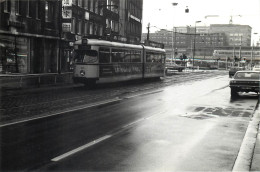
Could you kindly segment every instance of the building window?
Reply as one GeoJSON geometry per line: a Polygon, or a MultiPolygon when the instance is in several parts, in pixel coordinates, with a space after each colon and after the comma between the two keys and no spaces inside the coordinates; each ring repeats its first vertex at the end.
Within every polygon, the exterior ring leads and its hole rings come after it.
{"type": "Polygon", "coordinates": [[[80,19],[78,22],[78,34],[81,35],[82,33],[82,21],[80,19]]]}
{"type": "Polygon", "coordinates": [[[88,33],[89,30],[88,27],[89,29],[89,24],[87,20],[84,25],[84,35],[88,35],[89,31],[88,33]]]}
{"type": "Polygon", "coordinates": [[[94,0],[90,0],[89,8],[91,9],[88,9],[92,12],[94,12],[93,7],[94,9],[94,3],[93,5],[94,1],[93,3],[94,0]]]}
{"type": "Polygon", "coordinates": [[[36,19],[39,19],[40,17],[40,1],[37,1],[35,6],[36,12],[36,19]]]}
{"type": "Polygon", "coordinates": [[[93,35],[93,23],[89,23],[89,34],[92,35],[93,35]]]}
{"type": "Polygon", "coordinates": [[[71,21],[72,25],[71,23],[72,26],[71,27],[71,33],[75,34],[76,22],[75,18],[72,18],[71,21]]]}
{"type": "Polygon", "coordinates": [[[100,25],[99,30],[99,36],[103,36],[103,27],[104,26],[100,25]]]}
{"type": "Polygon", "coordinates": [[[46,22],[50,22],[53,21],[54,13],[54,6],[53,2],[47,1],[46,0],[45,7],[45,20],[46,22]]]}
{"type": "Polygon", "coordinates": [[[85,0],[83,1],[84,3],[83,2],[84,7],[83,5],[84,9],[87,9],[88,11],[89,5],[89,0],[85,0]]]}
{"type": "Polygon", "coordinates": [[[4,12],[7,13],[11,12],[11,0],[6,0],[4,3],[4,12]]]}
{"type": "Polygon", "coordinates": [[[82,7],[82,0],[78,0],[78,6],[81,7],[82,7]]]}
{"type": "MultiPolygon", "coordinates": [[[[32,17],[33,10],[32,5],[33,1],[29,0],[27,0],[27,17],[32,17]]],[[[36,6],[37,6],[37,5],[36,4],[36,6]]]]}
{"type": "Polygon", "coordinates": [[[93,30],[94,28],[94,35],[98,35],[97,31],[98,33],[98,28],[97,24],[92,25],[94,26],[93,30]]]}
{"type": "Polygon", "coordinates": [[[16,0],[15,3],[15,13],[16,15],[20,15],[21,9],[21,1],[20,0],[16,0]]]}

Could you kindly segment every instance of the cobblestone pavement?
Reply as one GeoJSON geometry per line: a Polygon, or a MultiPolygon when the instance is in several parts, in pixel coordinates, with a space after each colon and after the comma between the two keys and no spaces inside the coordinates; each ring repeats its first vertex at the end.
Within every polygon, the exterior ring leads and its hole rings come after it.
{"type": "Polygon", "coordinates": [[[205,79],[222,75],[227,75],[226,71],[199,71],[195,72],[190,72],[174,73],[170,76],[166,76],[160,80],[154,81],[136,82],[132,82],[116,84],[102,84],[98,85],[96,89],[87,89],[81,85],[59,86],[54,87],[33,89],[21,90],[10,90],[2,91],[0,99],[1,103],[0,110],[0,124],[6,124],[4,123],[14,122],[18,120],[22,120],[38,116],[44,116],[59,112],[68,110],[74,107],[80,106],[104,100],[118,97],[122,98],[125,96],[136,94],[140,94],[140,92],[155,90],[170,85],[177,84],[181,84],[187,82],[205,79]]]}

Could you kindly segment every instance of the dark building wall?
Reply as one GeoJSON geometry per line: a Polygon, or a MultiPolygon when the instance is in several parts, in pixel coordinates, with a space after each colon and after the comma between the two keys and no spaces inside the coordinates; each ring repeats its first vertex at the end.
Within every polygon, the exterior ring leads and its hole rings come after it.
{"type": "Polygon", "coordinates": [[[54,1],[50,0],[48,1],[36,0],[32,1],[20,0],[7,0],[1,2],[1,9],[0,13],[1,17],[0,30],[0,35],[1,51],[4,51],[5,57],[1,54],[2,68],[2,72],[27,73],[42,73],[57,72],[58,68],[57,64],[58,56],[57,45],[59,38],[59,6],[58,1],[54,1]],[[52,65],[56,63],[56,67],[52,65]]]}

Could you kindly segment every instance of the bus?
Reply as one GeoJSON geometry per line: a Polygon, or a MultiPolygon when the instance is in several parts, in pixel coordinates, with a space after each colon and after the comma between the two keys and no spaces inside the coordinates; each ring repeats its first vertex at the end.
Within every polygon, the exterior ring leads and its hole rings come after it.
{"type": "Polygon", "coordinates": [[[74,64],[73,81],[76,83],[82,83],[87,86],[91,86],[95,85],[99,83],[104,83],[124,81],[139,79],[152,78],[159,78],[164,76],[165,62],[166,53],[164,49],[158,48],[143,45],[125,44],[127,43],[113,42],[104,40],[83,38],[83,39],[76,41],[74,45],[74,64]]]}

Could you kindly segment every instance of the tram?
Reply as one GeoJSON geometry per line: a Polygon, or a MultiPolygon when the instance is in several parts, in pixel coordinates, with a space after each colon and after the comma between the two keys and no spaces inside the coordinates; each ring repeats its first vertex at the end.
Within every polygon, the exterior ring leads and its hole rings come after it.
{"type": "Polygon", "coordinates": [[[83,38],[83,39],[76,41],[74,45],[74,50],[75,54],[74,61],[75,63],[73,75],[73,81],[76,83],[82,83],[88,86],[92,86],[99,83],[104,83],[124,81],[132,80],[137,79],[154,78],[158,78],[164,76],[165,60],[166,53],[164,49],[141,45],[128,44],[103,40],[95,39],[91,39],[83,38]]]}
{"type": "Polygon", "coordinates": [[[229,57],[231,59],[233,59],[234,56],[239,57],[243,58],[241,59],[245,59],[249,60],[252,59],[258,61],[260,61],[260,51],[256,50],[252,51],[254,50],[246,50],[248,51],[244,50],[238,51],[239,50],[233,51],[235,50],[214,50],[213,55],[216,58],[220,58],[218,59],[225,60],[229,57]]]}

